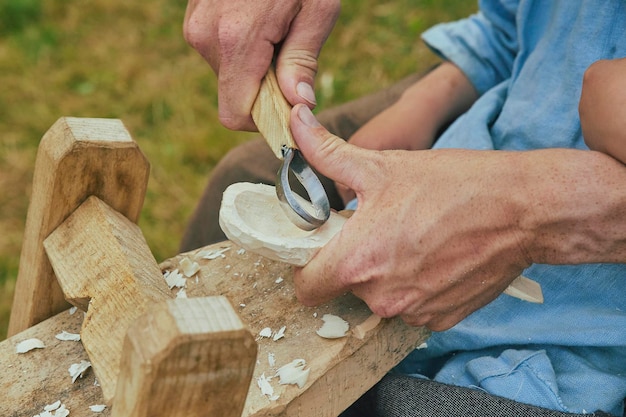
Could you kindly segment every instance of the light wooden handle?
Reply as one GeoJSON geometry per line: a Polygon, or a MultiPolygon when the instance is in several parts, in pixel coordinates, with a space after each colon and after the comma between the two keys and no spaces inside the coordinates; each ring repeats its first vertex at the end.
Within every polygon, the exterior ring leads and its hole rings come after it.
{"type": "Polygon", "coordinates": [[[283,95],[279,87],[274,68],[272,65],[261,83],[260,89],[258,95],[252,108],[252,117],[259,131],[266,140],[272,150],[279,159],[283,159],[281,149],[284,145],[290,148],[297,148],[289,127],[290,119],[291,106],[283,95]]]}

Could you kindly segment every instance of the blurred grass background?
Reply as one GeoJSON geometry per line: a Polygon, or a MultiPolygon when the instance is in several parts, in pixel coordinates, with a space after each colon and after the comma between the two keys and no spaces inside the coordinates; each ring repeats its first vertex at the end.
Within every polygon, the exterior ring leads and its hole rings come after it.
{"type": "MultiPolygon", "coordinates": [[[[151,162],[152,171],[140,225],[158,262],[175,255],[187,220],[213,166],[232,147],[250,138],[250,133],[227,131],[218,122],[215,76],[199,55],[186,44],[182,36],[182,24],[186,2],[167,0],[132,2],[120,0],[3,0],[0,4],[0,339],[5,338],[15,282],[38,142],[50,126],[61,116],[120,118],[151,162]]],[[[327,108],[380,88],[412,72],[425,69],[438,60],[419,40],[419,34],[432,25],[466,16],[476,10],[476,0],[343,0],[341,16],[321,55],[317,89],[318,108],[327,108]]]]}

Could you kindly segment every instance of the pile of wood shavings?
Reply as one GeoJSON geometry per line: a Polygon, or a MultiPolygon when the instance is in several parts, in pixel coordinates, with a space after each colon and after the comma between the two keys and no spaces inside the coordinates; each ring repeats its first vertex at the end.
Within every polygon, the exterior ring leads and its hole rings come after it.
{"type": "Polygon", "coordinates": [[[61,402],[60,400],[52,404],[45,406],[43,412],[34,416],[35,417],[66,417],[70,414],[69,410],[61,402]]]}

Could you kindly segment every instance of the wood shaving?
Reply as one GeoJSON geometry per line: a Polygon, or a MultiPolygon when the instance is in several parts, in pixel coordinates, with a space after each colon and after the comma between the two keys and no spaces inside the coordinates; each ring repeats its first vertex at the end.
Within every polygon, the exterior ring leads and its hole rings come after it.
{"type": "Polygon", "coordinates": [[[183,275],[188,278],[189,278],[195,275],[200,269],[200,267],[198,263],[189,259],[190,258],[183,258],[180,262],[179,264],[182,269],[183,275]]]}
{"type": "Polygon", "coordinates": [[[91,363],[88,361],[82,360],[81,362],[72,364],[69,368],[68,371],[69,373],[72,378],[72,383],[74,383],[76,379],[80,377],[82,378],[83,374],[91,367],[91,363]]]}
{"type": "Polygon", "coordinates": [[[55,336],[56,339],[63,341],[81,341],[80,334],[70,333],[66,331],[62,331],[62,332],[56,335],[55,336]]]}
{"type": "Polygon", "coordinates": [[[266,396],[272,401],[276,401],[279,397],[278,395],[274,395],[274,390],[270,383],[272,377],[266,377],[264,373],[257,379],[257,384],[261,391],[262,395],[266,396]]]}
{"type": "Polygon", "coordinates": [[[97,404],[99,405],[93,405],[89,406],[89,407],[92,412],[99,413],[103,412],[106,408],[106,405],[102,404],[97,404]]]}
{"type": "Polygon", "coordinates": [[[229,250],[230,250],[230,247],[226,247],[218,250],[204,251],[201,252],[196,255],[203,259],[211,260],[219,258],[223,258],[227,257],[223,254],[229,250]]]}
{"type": "Polygon", "coordinates": [[[340,338],[346,336],[349,329],[349,325],[346,321],[339,317],[331,314],[326,314],[321,318],[324,322],[323,326],[315,332],[319,335],[320,337],[331,339],[340,338]]]}
{"type": "Polygon", "coordinates": [[[184,288],[186,284],[186,280],[183,275],[178,269],[171,271],[167,271],[164,273],[164,277],[169,288],[169,289],[173,289],[174,287],[179,288],[184,288]]]}
{"type": "Polygon", "coordinates": [[[271,368],[273,368],[275,365],[275,354],[270,352],[268,354],[268,363],[271,368]]]}
{"type": "Polygon", "coordinates": [[[288,384],[296,384],[299,388],[303,388],[308,378],[311,369],[304,369],[306,366],[306,361],[303,359],[296,359],[291,362],[283,366],[278,369],[275,376],[279,376],[279,384],[283,385],[288,384]]]}
{"type": "Polygon", "coordinates": [[[64,404],[63,405],[60,400],[52,404],[45,406],[43,412],[34,416],[35,417],[67,417],[70,413],[64,404]]]}
{"type": "Polygon", "coordinates": [[[283,282],[283,278],[282,277],[278,277],[275,281],[276,284],[281,284],[279,283],[283,282]]]}
{"type": "Polygon", "coordinates": [[[284,337],[286,326],[282,326],[278,331],[274,333],[273,337],[273,341],[276,341],[284,337]]]}
{"type": "Polygon", "coordinates": [[[77,307],[75,306],[71,307],[69,310],[69,314],[72,315],[77,311],[77,307]]]}
{"type": "Polygon", "coordinates": [[[267,327],[266,327],[259,332],[259,336],[262,338],[268,338],[272,337],[272,332],[271,328],[267,327]]]}
{"type": "Polygon", "coordinates": [[[44,411],[54,411],[58,409],[61,405],[62,404],[60,400],[59,400],[54,403],[47,405],[44,407],[44,411]]]}
{"type": "Polygon", "coordinates": [[[246,250],[244,248],[240,248],[237,252],[238,255],[242,255],[246,253],[246,250]]]}
{"type": "Polygon", "coordinates": [[[177,292],[176,297],[177,298],[188,298],[186,293],[186,289],[184,288],[182,288],[177,292]]]}
{"type": "Polygon", "coordinates": [[[35,349],[42,349],[46,347],[44,343],[39,339],[35,338],[31,338],[18,343],[16,346],[16,353],[21,354],[28,352],[35,349]]]}

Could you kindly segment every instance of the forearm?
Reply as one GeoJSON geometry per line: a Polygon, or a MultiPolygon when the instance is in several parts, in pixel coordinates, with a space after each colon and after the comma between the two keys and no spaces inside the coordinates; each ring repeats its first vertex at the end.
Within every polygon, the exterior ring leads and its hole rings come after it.
{"type": "Polygon", "coordinates": [[[372,119],[354,134],[350,139],[350,143],[364,148],[380,150],[389,149],[403,149],[407,150],[426,149],[430,147],[434,141],[438,132],[462,113],[469,109],[478,96],[474,88],[465,75],[452,63],[444,62],[405,91],[396,103],[372,119]]]}
{"type": "Polygon", "coordinates": [[[626,164],[626,58],[621,59],[598,61],[589,67],[584,76],[581,99],[579,109],[583,134],[585,141],[590,148],[610,155],[626,164]]]}
{"type": "Polygon", "coordinates": [[[622,185],[626,183],[626,167],[612,158],[599,152],[561,149],[549,149],[521,153],[512,159],[512,166],[518,174],[515,178],[520,182],[516,185],[511,183],[511,190],[516,190],[511,198],[524,200],[519,225],[524,249],[533,263],[559,264],[571,264],[609,262],[626,262],[626,189],[622,185]]]}

